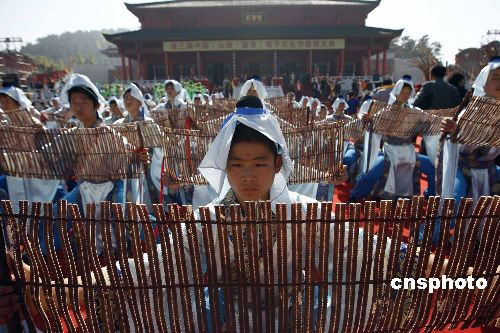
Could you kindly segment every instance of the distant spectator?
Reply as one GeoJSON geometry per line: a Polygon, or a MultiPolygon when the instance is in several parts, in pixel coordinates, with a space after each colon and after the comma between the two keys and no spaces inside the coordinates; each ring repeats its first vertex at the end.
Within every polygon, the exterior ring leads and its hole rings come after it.
{"type": "Polygon", "coordinates": [[[458,90],[453,86],[444,80],[446,69],[443,65],[436,65],[431,70],[431,75],[432,81],[424,83],[414,102],[414,106],[425,110],[430,109],[443,109],[455,107],[461,102],[458,90]]]}
{"type": "Polygon", "coordinates": [[[388,103],[390,97],[390,93],[391,91],[394,86],[392,79],[385,79],[382,86],[378,89],[379,90],[372,95],[373,100],[383,101],[382,102],[388,103]]]}
{"type": "Polygon", "coordinates": [[[459,93],[461,99],[463,99],[467,91],[465,88],[465,76],[458,72],[454,72],[448,79],[448,83],[455,87],[459,93]]]}
{"type": "Polygon", "coordinates": [[[360,105],[360,101],[358,97],[354,92],[349,92],[351,93],[347,94],[347,101],[348,107],[345,113],[349,115],[355,115],[358,111],[360,105]]]}

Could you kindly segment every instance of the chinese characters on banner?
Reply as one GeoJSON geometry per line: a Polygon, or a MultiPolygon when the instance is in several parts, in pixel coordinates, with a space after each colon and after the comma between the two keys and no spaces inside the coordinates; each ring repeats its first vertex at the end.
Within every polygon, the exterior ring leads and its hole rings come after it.
{"type": "Polygon", "coordinates": [[[275,40],[224,40],[216,41],[212,40],[204,41],[164,41],[163,48],[165,52],[215,51],[233,51],[256,50],[320,50],[345,49],[345,39],[277,39],[275,40]]]}

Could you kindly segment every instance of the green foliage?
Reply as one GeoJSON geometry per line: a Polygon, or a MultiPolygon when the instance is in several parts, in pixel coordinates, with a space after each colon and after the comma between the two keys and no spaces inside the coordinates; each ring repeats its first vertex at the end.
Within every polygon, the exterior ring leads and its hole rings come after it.
{"type": "Polygon", "coordinates": [[[198,82],[198,83],[191,81],[186,81],[188,82],[183,82],[183,86],[184,88],[187,92],[190,98],[193,99],[194,95],[198,94],[199,93],[203,94],[205,91],[205,86],[202,84],[198,82]]]}
{"type": "Polygon", "coordinates": [[[114,33],[126,31],[124,28],[118,30],[84,31],[68,32],[58,35],[50,35],[37,39],[36,43],[29,43],[20,50],[34,58],[37,57],[43,63],[65,67],[77,64],[109,64],[110,59],[99,51],[114,45],[105,40],[102,33],[114,33]]]}
{"type": "Polygon", "coordinates": [[[408,36],[403,36],[399,38],[392,41],[390,45],[390,51],[395,53],[396,58],[406,58],[427,57],[430,53],[436,60],[440,59],[442,46],[440,42],[432,41],[428,35],[423,35],[420,39],[416,40],[408,36]]]}

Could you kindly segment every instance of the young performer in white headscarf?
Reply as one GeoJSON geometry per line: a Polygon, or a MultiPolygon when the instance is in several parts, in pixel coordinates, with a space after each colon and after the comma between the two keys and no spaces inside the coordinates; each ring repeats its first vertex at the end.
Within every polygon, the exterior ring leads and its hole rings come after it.
{"type": "Polygon", "coordinates": [[[245,82],[242,87],[240,92],[240,96],[238,97],[251,96],[256,96],[260,98],[262,100],[266,99],[268,94],[265,87],[258,77],[253,77],[245,82]]]}
{"type": "Polygon", "coordinates": [[[332,105],[332,114],[328,115],[326,118],[327,121],[335,122],[338,121],[349,121],[353,119],[350,116],[345,114],[345,112],[349,107],[347,102],[343,96],[339,96],[332,105]]]}
{"type": "Polygon", "coordinates": [[[296,101],[295,98],[295,94],[293,92],[289,92],[287,95],[287,99],[289,107],[294,108],[300,108],[301,106],[301,104],[296,101]]]}
{"type": "MultiPolygon", "coordinates": [[[[385,199],[391,199],[401,197],[408,197],[419,193],[420,177],[420,170],[424,173],[428,175],[428,195],[435,194],[434,167],[427,156],[417,155],[411,138],[400,138],[387,136],[380,139],[384,141],[384,153],[379,155],[369,170],[358,179],[355,187],[351,192],[352,199],[366,198],[372,191],[375,185],[377,185],[374,194],[378,197],[385,199]]],[[[396,104],[406,107],[412,107],[409,101],[414,94],[414,86],[410,76],[405,76],[398,81],[391,92],[391,96],[389,104],[396,104]]],[[[372,138],[372,144],[371,149],[377,149],[378,137],[372,138]]],[[[364,151],[369,151],[365,145],[364,151]]]]}
{"type": "Polygon", "coordinates": [[[104,123],[107,125],[111,125],[117,121],[123,118],[123,113],[121,109],[121,102],[117,97],[113,96],[109,99],[108,103],[110,115],[109,117],[104,119],[104,123]]]}
{"type": "MultiPolygon", "coordinates": [[[[8,193],[9,198],[12,202],[14,211],[18,213],[18,203],[22,200],[26,200],[31,203],[36,201],[45,202],[52,202],[60,198],[65,195],[65,191],[61,186],[61,181],[56,180],[33,178],[26,178],[4,175],[0,181],[4,190],[8,193]]],[[[0,103],[1,109],[7,112],[12,112],[25,110],[31,113],[29,110],[32,108],[31,101],[27,98],[22,90],[16,87],[8,87],[0,89],[0,103]]],[[[32,116],[30,124],[13,124],[17,126],[43,126],[39,120],[32,116]]]]}
{"type": "MultiPolygon", "coordinates": [[[[500,154],[500,149],[497,148],[458,144],[446,139],[443,150],[443,164],[442,187],[441,195],[446,198],[453,197],[458,201],[462,197],[472,197],[476,203],[480,196],[488,195],[500,195],[500,167],[496,165],[495,160],[500,154]]],[[[482,96],[500,100],[500,57],[495,57],[481,71],[473,84],[474,96],[482,96]]],[[[446,118],[442,124],[442,132],[449,133],[456,131],[456,122],[451,118],[446,118]]]]}
{"type": "Polygon", "coordinates": [[[185,95],[184,90],[182,86],[178,81],[174,80],[166,80],[164,84],[166,95],[166,101],[158,105],[153,111],[161,111],[174,109],[179,108],[181,109],[187,106],[185,99],[185,95]]]}
{"type": "MultiPolygon", "coordinates": [[[[141,90],[132,82],[125,90],[121,97],[121,101],[127,111],[127,115],[125,117],[118,120],[113,124],[116,125],[131,123],[139,121],[154,121],[149,116],[149,110],[146,104],[141,90]]],[[[125,197],[130,192],[130,201],[137,203],[144,203],[144,196],[145,190],[148,190],[150,185],[147,181],[145,176],[141,174],[140,178],[123,180],[124,192],[125,197]]],[[[149,148],[144,148],[141,152],[141,159],[146,166],[150,164],[149,148]]],[[[155,155],[161,155],[161,148],[154,148],[154,150],[160,150],[155,155]]],[[[152,207],[150,200],[147,200],[148,207],[152,207]]]]}

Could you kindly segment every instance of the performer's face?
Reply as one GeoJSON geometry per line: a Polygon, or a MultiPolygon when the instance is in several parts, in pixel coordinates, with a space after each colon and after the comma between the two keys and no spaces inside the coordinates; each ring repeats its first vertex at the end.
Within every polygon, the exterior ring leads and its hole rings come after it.
{"type": "Polygon", "coordinates": [[[342,114],[344,111],[345,107],[344,103],[340,103],[337,108],[336,110],[336,114],[342,114]]]}
{"type": "Polygon", "coordinates": [[[97,117],[96,113],[98,108],[98,105],[95,106],[91,98],[84,93],[76,91],[71,93],[70,100],[70,106],[71,110],[77,119],[83,122],[93,120],[97,117]]]}
{"type": "Polygon", "coordinates": [[[203,105],[202,104],[201,98],[198,97],[194,99],[194,105],[199,106],[203,105]]]}
{"type": "Polygon", "coordinates": [[[5,111],[12,111],[20,107],[20,105],[13,99],[9,96],[4,94],[0,94],[0,107],[5,111]]]}
{"type": "Polygon", "coordinates": [[[246,95],[247,96],[253,96],[258,97],[258,96],[257,92],[253,86],[248,90],[248,91],[246,95]]]}
{"type": "Polygon", "coordinates": [[[397,100],[402,103],[407,103],[411,95],[412,89],[409,87],[405,86],[404,88],[403,86],[401,93],[397,96],[397,100]]]}
{"type": "Polygon", "coordinates": [[[487,81],[484,87],[484,90],[486,94],[486,96],[493,98],[497,100],[500,100],[500,68],[498,68],[494,70],[489,72],[487,81]]]}
{"type": "Polygon", "coordinates": [[[121,111],[117,105],[116,103],[110,103],[110,110],[113,115],[121,115],[121,111]]]}
{"type": "Polygon", "coordinates": [[[269,192],[274,181],[275,174],[279,172],[281,168],[282,162],[281,156],[275,157],[273,153],[268,146],[262,143],[244,142],[240,142],[232,145],[228,158],[226,170],[229,183],[235,194],[239,202],[265,200],[269,200],[269,192]]]}
{"type": "Polygon", "coordinates": [[[132,96],[130,92],[126,92],[124,96],[124,103],[127,110],[131,113],[132,117],[136,117],[139,112],[139,110],[141,106],[141,102],[132,96]]]}
{"type": "Polygon", "coordinates": [[[60,105],[58,101],[56,100],[52,100],[52,104],[55,109],[59,109],[60,107],[60,105]]]}
{"type": "Polygon", "coordinates": [[[173,84],[168,84],[165,88],[166,93],[169,99],[174,99],[177,94],[175,88],[173,84]]]}

